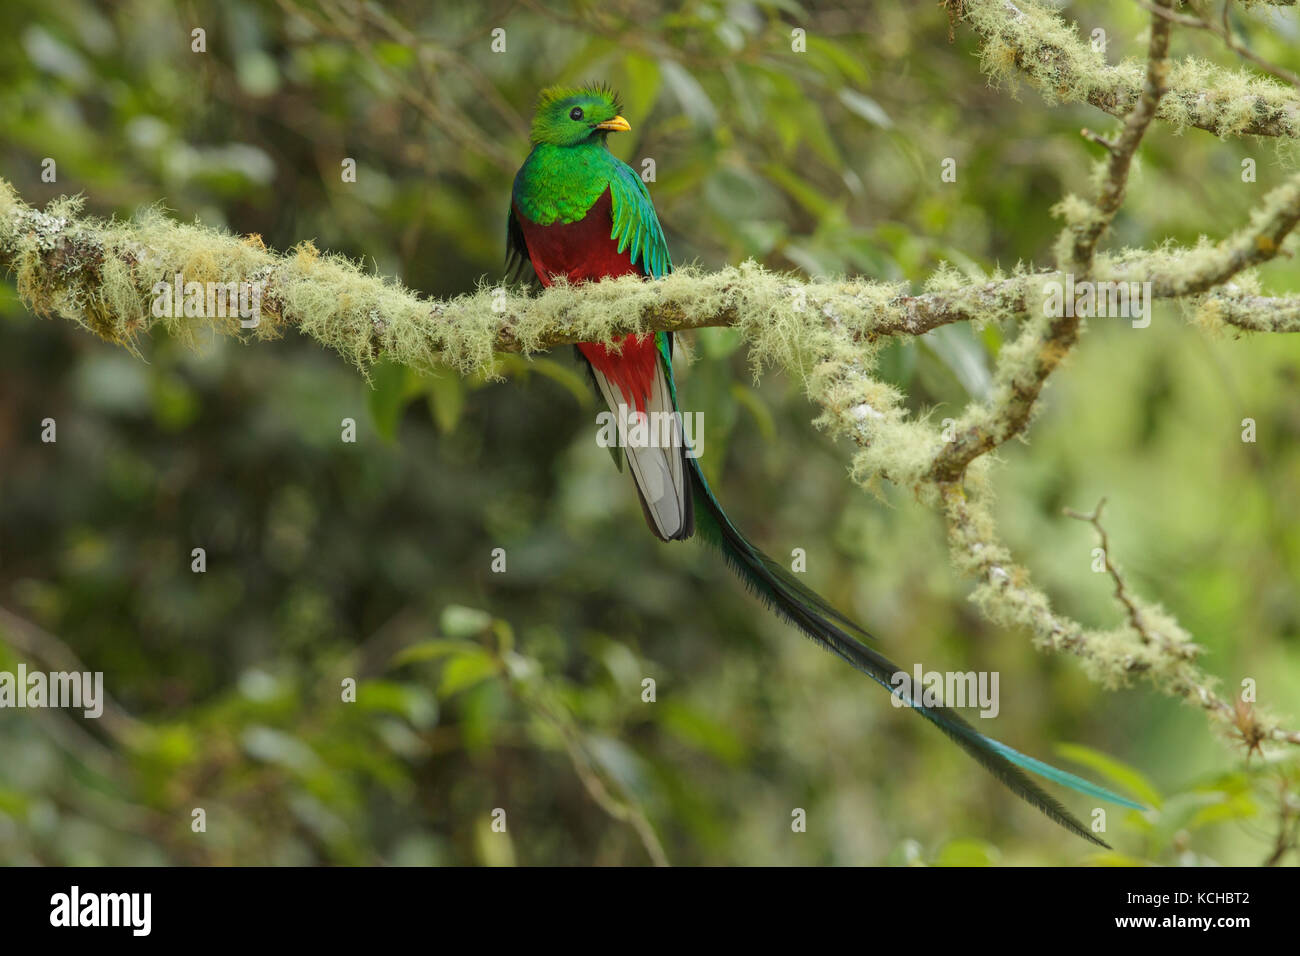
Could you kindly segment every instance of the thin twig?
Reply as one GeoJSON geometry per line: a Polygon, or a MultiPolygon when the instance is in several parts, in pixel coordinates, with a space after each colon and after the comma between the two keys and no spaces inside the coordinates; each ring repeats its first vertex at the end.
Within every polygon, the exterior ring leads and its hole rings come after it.
{"type": "Polygon", "coordinates": [[[1122,576],[1110,557],[1109,539],[1100,517],[1107,500],[1103,496],[1091,513],[1084,514],[1068,507],[1062,510],[1066,516],[1091,523],[1097,533],[1105,569],[1114,582],[1116,598],[1125,606],[1130,623],[1144,643],[1150,643],[1151,636],[1142,622],[1139,610],[1129,595],[1122,576]]]}
{"type": "Polygon", "coordinates": [[[1221,25],[1216,25],[1203,15],[1192,16],[1176,13],[1162,6],[1143,0],[1137,0],[1139,5],[1173,23],[1190,28],[1205,30],[1219,37],[1228,48],[1243,58],[1253,63],[1269,74],[1293,86],[1300,87],[1300,75],[1267,60],[1236,41],[1230,25],[1229,14],[1232,0],[1225,0],[1221,14],[1221,25]]]}

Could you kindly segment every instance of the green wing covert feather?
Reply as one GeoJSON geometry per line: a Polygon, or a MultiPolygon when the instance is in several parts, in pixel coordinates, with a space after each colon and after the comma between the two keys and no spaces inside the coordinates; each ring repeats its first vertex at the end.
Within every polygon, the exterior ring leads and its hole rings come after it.
{"type": "Polygon", "coordinates": [[[661,278],[673,270],[666,241],[645,184],[632,168],[615,159],[610,181],[613,220],[611,238],[617,241],[618,252],[628,251],[634,265],[639,263],[644,273],[654,278],[661,278]]]}

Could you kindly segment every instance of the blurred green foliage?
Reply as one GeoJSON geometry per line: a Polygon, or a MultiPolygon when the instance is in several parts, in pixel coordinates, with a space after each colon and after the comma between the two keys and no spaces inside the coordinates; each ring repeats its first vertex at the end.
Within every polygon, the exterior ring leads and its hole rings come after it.
{"type": "MultiPolygon", "coordinates": [[[[0,712],[0,862],[13,863],[734,863],[1259,863],[1275,853],[1284,808],[1296,815],[1297,759],[1252,757],[1212,737],[1201,715],[1140,690],[1107,691],[977,618],[948,567],[940,520],[895,489],[868,501],[845,480],[846,454],[810,429],[798,382],[774,373],[755,383],[733,332],[703,330],[679,379],[687,406],[706,415],[706,470],[736,522],[774,556],[805,548],[810,583],[874,630],[899,663],[1001,672],[1002,708],[988,732],[1031,754],[1076,765],[1152,805],[1146,814],[1109,809],[1110,854],[1098,854],[1010,797],[938,734],[760,609],[706,550],[658,544],[645,530],[629,483],[590,438],[595,402],[568,355],[507,359],[503,383],[379,367],[370,383],[308,343],[145,342],[143,362],[61,322],[36,321],[0,282],[0,604],[18,619],[0,626],[0,669],[13,669],[28,644],[69,649],[96,671],[125,716],[110,729],[62,712],[0,712]],[[358,442],[340,442],[342,419],[358,421],[358,442]],[[57,444],[39,441],[44,418],[57,420],[57,444]],[[190,571],[194,547],[206,549],[207,572],[190,571]],[[807,810],[807,832],[791,832],[793,809],[807,810]],[[507,572],[491,572],[493,548],[505,549],[507,572]],[[206,810],[207,832],[191,832],[193,809],[206,810]]],[[[652,191],[676,261],[715,266],[752,256],[773,267],[920,282],[944,260],[972,273],[1045,258],[1057,227],[1048,210],[1065,192],[1086,190],[1095,151],[1077,133],[1107,118],[986,86],[973,57],[976,42],[935,4],[747,2],[480,3],[11,0],[0,11],[0,172],[32,203],[83,190],[93,212],[126,216],[151,203],[285,247],[307,238],[439,296],[499,277],[509,181],[526,152],[526,118],[538,88],[559,81],[608,80],[621,90],[633,131],[610,145],[639,169],[654,160],[652,191]],[[957,183],[940,180],[943,159],[957,160],[957,183]],[[357,159],[356,183],[340,178],[345,157],[357,159]],[[206,30],[206,53],[191,52],[193,29],[206,30]],[[44,158],[56,160],[57,182],[41,181],[44,158]]],[[[1094,624],[1118,619],[1108,580],[1091,572],[1091,529],[1060,514],[1108,495],[1112,546],[1133,587],[1178,614],[1229,686],[1253,677],[1262,703],[1300,718],[1300,341],[1206,339],[1161,307],[1148,331],[1098,322],[1049,392],[1029,444],[1003,449],[1001,514],[1008,541],[1069,614],[1094,624]],[[1239,440],[1245,417],[1259,423],[1256,445],[1239,440]]],[[[1290,149],[1153,129],[1113,240],[1135,246],[1221,234],[1288,171],[1290,149]],[[1241,182],[1246,157],[1258,160],[1258,182],[1241,182]]],[[[1003,330],[956,327],[889,348],[880,372],[940,418],[983,391],[1003,330]]],[[[1141,52],[1142,10],[1114,2],[1066,5],[1082,31],[1107,30],[1112,61],[1141,52]]],[[[1297,68],[1297,19],[1280,12],[1238,22],[1257,52],[1297,68]]],[[[1179,32],[1176,51],[1226,59],[1211,37],[1179,32]]],[[[1293,263],[1264,270],[1274,291],[1300,287],[1293,263]]]]}

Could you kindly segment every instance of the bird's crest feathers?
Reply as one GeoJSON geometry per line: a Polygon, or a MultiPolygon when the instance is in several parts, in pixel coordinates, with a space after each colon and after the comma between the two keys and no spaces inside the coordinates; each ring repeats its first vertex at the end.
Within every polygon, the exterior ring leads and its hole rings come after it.
{"type": "Polygon", "coordinates": [[[622,107],[621,98],[608,84],[591,83],[581,87],[557,85],[543,89],[539,95],[532,122],[530,138],[534,144],[545,143],[563,146],[576,145],[597,136],[603,137],[605,131],[597,131],[596,125],[619,117],[622,107]]]}
{"type": "Polygon", "coordinates": [[[544,89],[540,92],[534,113],[539,113],[564,100],[595,99],[605,99],[613,108],[616,113],[622,113],[622,102],[620,96],[609,84],[592,82],[580,87],[570,87],[562,85],[555,85],[544,89]]]}

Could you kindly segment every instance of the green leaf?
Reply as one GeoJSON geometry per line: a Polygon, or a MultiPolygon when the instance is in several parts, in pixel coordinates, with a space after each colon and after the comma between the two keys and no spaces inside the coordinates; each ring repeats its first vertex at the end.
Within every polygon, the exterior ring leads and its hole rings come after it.
{"type": "Polygon", "coordinates": [[[1252,818],[1258,815],[1259,809],[1252,795],[1248,793],[1222,794],[1221,801],[1199,808],[1188,823],[1188,829],[1195,829],[1219,823],[1252,818]]]}
{"type": "Polygon", "coordinates": [[[405,44],[386,41],[378,41],[371,44],[371,50],[380,61],[388,65],[399,68],[408,68],[415,63],[415,54],[413,49],[405,44]]]}
{"type": "Polygon", "coordinates": [[[1087,859],[1088,865],[1095,866],[1124,867],[1141,867],[1150,865],[1145,861],[1128,855],[1113,851],[1104,851],[1090,855],[1087,859]]]}
{"type": "Polygon", "coordinates": [[[488,612],[453,604],[445,607],[440,618],[440,629],[447,636],[453,638],[467,638],[482,634],[492,626],[492,617],[488,612]]]}
{"type": "Polygon", "coordinates": [[[693,436],[694,446],[707,480],[715,484],[721,482],[721,469],[725,462],[728,439],[738,416],[738,406],[729,393],[732,380],[726,363],[705,361],[693,366],[690,393],[691,410],[700,413],[702,426],[693,436]]]}
{"type": "Polygon", "coordinates": [[[451,373],[430,375],[425,383],[431,415],[442,434],[449,434],[454,431],[462,413],[465,401],[465,387],[460,378],[451,373]]]}
{"type": "Polygon", "coordinates": [[[817,155],[830,167],[834,169],[841,168],[844,164],[837,145],[823,117],[819,112],[805,110],[800,113],[802,138],[817,155]]]}
{"type": "Polygon", "coordinates": [[[415,644],[405,648],[393,656],[389,666],[396,668],[407,664],[427,661],[446,656],[480,649],[479,645],[469,641],[459,640],[433,639],[415,644]]]}
{"type": "Polygon", "coordinates": [[[268,726],[256,725],[246,729],[240,739],[245,752],[255,759],[274,764],[302,773],[315,770],[322,766],[321,758],[307,743],[289,733],[268,726]]]}
{"type": "Polygon", "coordinates": [[[531,365],[536,372],[558,383],[573,395],[581,407],[586,408],[591,406],[594,401],[592,389],[585,378],[571,366],[543,356],[538,356],[531,359],[531,365]]]}
{"type": "Polygon", "coordinates": [[[635,53],[630,53],[621,59],[625,80],[621,85],[620,91],[624,101],[624,110],[634,124],[648,117],[657,99],[660,87],[661,74],[657,63],[651,58],[635,53]]]}
{"type": "Polygon", "coordinates": [[[728,357],[735,352],[742,342],[742,338],[736,329],[727,327],[706,327],[698,330],[695,340],[702,354],[709,359],[720,360],[728,357]]]}
{"type": "Polygon", "coordinates": [[[886,111],[872,98],[848,88],[844,88],[839,91],[838,97],[847,109],[872,124],[885,129],[893,127],[893,122],[886,111]]]}
{"type": "Polygon", "coordinates": [[[987,365],[987,358],[982,346],[968,326],[964,325],[939,327],[926,334],[920,340],[949,370],[970,396],[979,399],[987,398],[992,388],[992,377],[987,365]]]}
{"type": "Polygon", "coordinates": [[[793,199],[818,219],[828,218],[836,214],[836,206],[815,187],[805,181],[781,164],[769,162],[761,167],[763,174],[784,190],[793,199]]]}
{"type": "Polygon", "coordinates": [[[900,339],[894,339],[881,352],[877,364],[877,374],[883,381],[901,388],[907,388],[911,382],[916,369],[917,351],[914,343],[900,339]]]}
{"type": "Polygon", "coordinates": [[[417,729],[427,729],[435,725],[438,719],[437,699],[424,687],[415,685],[383,680],[369,680],[361,683],[357,692],[357,702],[363,711],[393,713],[403,716],[417,729]]]}
{"type": "Polygon", "coordinates": [[[368,396],[369,411],[377,432],[388,442],[394,441],[402,412],[411,398],[419,393],[421,386],[417,375],[407,367],[388,362],[375,363],[370,372],[372,388],[368,396]]]}
{"type": "Polygon", "coordinates": [[[730,765],[737,765],[745,758],[746,750],[744,742],[731,728],[713,720],[706,713],[687,704],[664,702],[657,710],[659,722],[668,732],[682,741],[714,755],[730,765]]]}
{"type": "Polygon", "coordinates": [[[19,820],[25,819],[31,800],[26,794],[16,790],[4,788],[0,788],[0,813],[19,820]]]}
{"type": "Polygon", "coordinates": [[[439,697],[446,698],[498,675],[499,671],[496,659],[484,650],[477,649],[473,652],[467,652],[453,658],[444,666],[438,690],[439,697]]]}
{"type": "Polygon", "coordinates": [[[756,390],[742,383],[733,383],[730,390],[731,394],[738,404],[750,412],[754,419],[764,440],[768,442],[775,441],[777,432],[775,420],[771,412],[756,390]]]}
{"type": "Polygon", "coordinates": [[[808,57],[818,64],[826,63],[834,66],[842,76],[850,79],[860,85],[866,85],[869,81],[869,74],[861,59],[849,52],[833,41],[814,35],[810,33],[806,38],[808,57]]]}
{"type": "Polygon", "coordinates": [[[675,60],[665,59],[659,61],[659,70],[665,86],[676,98],[683,111],[697,127],[711,129],[717,126],[719,117],[715,106],[705,90],[689,71],[675,60]]]}
{"type": "Polygon", "coordinates": [[[584,742],[586,749],[596,762],[601,767],[623,788],[630,793],[644,795],[647,788],[646,776],[643,761],[630,747],[618,739],[601,735],[585,735],[584,742]]]}
{"type": "Polygon", "coordinates": [[[621,473],[624,468],[624,458],[623,449],[616,443],[612,443],[606,449],[610,455],[616,469],[621,473]]]}
{"type": "Polygon", "coordinates": [[[475,848],[478,861],[481,865],[489,867],[515,867],[516,859],[513,842],[508,829],[502,830],[493,830],[493,818],[484,815],[475,822],[473,831],[475,848]]]}
{"type": "Polygon", "coordinates": [[[1156,809],[1162,808],[1163,801],[1158,791],[1138,770],[1107,755],[1078,744],[1061,743],[1056,746],[1056,751],[1068,760],[1092,769],[1111,783],[1133,795],[1140,802],[1156,809]]]}
{"type": "Polygon", "coordinates": [[[971,867],[976,866],[993,866],[1000,860],[1000,854],[995,846],[973,839],[959,839],[951,841],[944,845],[932,863],[936,866],[971,867]]]}
{"type": "Polygon", "coordinates": [[[1000,352],[1004,338],[1002,330],[998,325],[991,323],[986,325],[980,334],[980,337],[988,353],[991,357],[996,358],[1000,352]]]}

